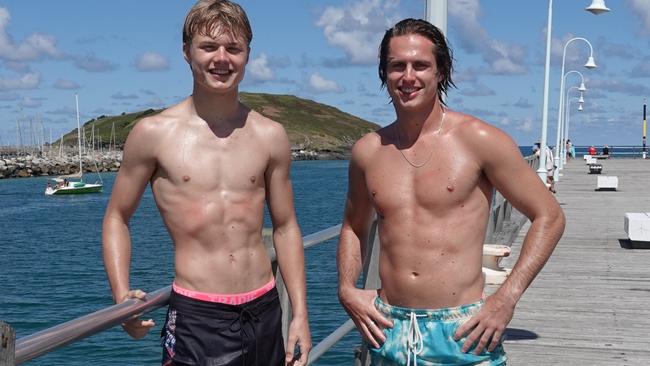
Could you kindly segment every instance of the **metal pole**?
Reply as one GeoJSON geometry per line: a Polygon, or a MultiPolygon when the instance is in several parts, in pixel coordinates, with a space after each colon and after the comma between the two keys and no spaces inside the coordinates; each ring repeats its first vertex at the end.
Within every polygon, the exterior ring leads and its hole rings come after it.
{"type": "Polygon", "coordinates": [[[425,12],[426,20],[440,29],[443,35],[447,36],[447,16],[448,12],[447,7],[448,0],[427,0],[425,12]]]}
{"type": "Polygon", "coordinates": [[[644,96],[643,115],[642,136],[642,141],[643,149],[642,147],[643,155],[643,159],[647,158],[646,137],[646,99],[644,96]]]}
{"type": "Polygon", "coordinates": [[[549,0],[548,10],[547,33],[546,45],[545,68],[542,116],[542,128],[540,142],[540,158],[537,172],[542,182],[546,183],[547,176],[546,169],[546,147],[547,133],[548,111],[549,78],[550,72],[551,35],[552,31],[552,8],[553,0],[549,0]]]}
{"type": "Polygon", "coordinates": [[[78,138],[79,154],[79,158],[80,174],[83,174],[82,157],[81,133],[80,124],[79,104],[78,99],[78,94],[75,94],[76,106],[76,115],[78,131],[78,138]]]}

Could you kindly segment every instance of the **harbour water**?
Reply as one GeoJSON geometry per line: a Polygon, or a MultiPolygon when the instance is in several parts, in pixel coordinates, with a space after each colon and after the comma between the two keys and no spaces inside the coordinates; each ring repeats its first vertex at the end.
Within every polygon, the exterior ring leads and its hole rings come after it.
{"type": "MultiPolygon", "coordinates": [[[[16,330],[18,338],[112,305],[111,294],[104,271],[101,252],[101,223],[115,175],[103,174],[104,194],[45,197],[43,193],[47,178],[0,179],[0,282],[2,286],[0,297],[0,319],[11,324],[16,330]]],[[[347,186],[347,161],[302,161],[291,164],[297,216],[304,236],[340,223],[347,186]]],[[[160,364],[159,330],[165,317],[162,309],[148,315],[158,323],[155,330],[142,340],[131,340],[119,326],[31,361],[29,365],[61,366],[66,365],[153,365],[160,364]]],[[[132,287],[152,291],[170,284],[173,278],[172,245],[157,211],[150,190],[147,190],[131,222],[133,245],[131,279],[132,287]]],[[[338,302],[336,292],[335,239],[306,250],[306,262],[310,323],[314,345],[348,319],[338,302]]],[[[356,332],[352,332],[316,364],[321,365],[344,365],[352,363],[354,346],[360,342],[356,332]]]]}

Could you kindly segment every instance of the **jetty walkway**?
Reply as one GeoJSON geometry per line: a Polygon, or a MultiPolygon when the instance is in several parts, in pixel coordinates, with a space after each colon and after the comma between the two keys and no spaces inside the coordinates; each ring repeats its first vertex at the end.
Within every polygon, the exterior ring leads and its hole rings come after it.
{"type": "MultiPolygon", "coordinates": [[[[550,260],[520,301],[509,327],[505,347],[511,365],[650,365],[650,249],[628,249],[624,227],[624,213],[629,212],[650,212],[650,160],[634,159],[614,159],[598,160],[603,166],[602,175],[618,176],[618,191],[595,191],[598,174],[589,174],[583,159],[574,159],[566,165],[559,180],[557,198],[565,212],[567,222],[565,232],[550,260]]],[[[511,268],[518,256],[524,236],[530,224],[526,223],[512,245],[512,255],[501,262],[511,268]]]]}

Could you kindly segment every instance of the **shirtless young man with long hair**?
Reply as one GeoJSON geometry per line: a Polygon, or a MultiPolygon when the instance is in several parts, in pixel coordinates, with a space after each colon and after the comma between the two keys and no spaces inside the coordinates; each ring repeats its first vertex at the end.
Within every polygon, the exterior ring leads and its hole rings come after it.
{"type": "Polygon", "coordinates": [[[557,201],[523,159],[517,146],[504,132],[474,117],[446,108],[442,98],[451,84],[452,58],[444,36],[436,27],[423,20],[405,19],[387,31],[380,46],[379,75],[391,98],[397,117],[395,122],[360,139],[353,148],[349,171],[348,195],[338,250],[339,290],[340,301],[370,346],[373,365],[491,365],[502,365],[507,361],[500,341],[519,299],[550,256],[563,231],[565,220],[557,201]],[[533,222],[524,241],[520,256],[509,277],[496,293],[483,299],[482,251],[491,205],[493,187],[533,222]],[[360,272],[371,220],[377,214],[380,243],[379,272],[382,288],[378,291],[356,289],[355,284],[360,272]]]}

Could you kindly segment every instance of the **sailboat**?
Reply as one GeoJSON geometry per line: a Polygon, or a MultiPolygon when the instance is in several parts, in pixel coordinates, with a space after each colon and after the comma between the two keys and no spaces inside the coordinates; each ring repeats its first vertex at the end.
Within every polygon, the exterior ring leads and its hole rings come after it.
{"type": "MultiPolygon", "coordinates": [[[[53,178],[54,184],[49,183],[45,191],[45,195],[81,194],[90,193],[98,193],[102,192],[103,182],[100,175],[98,173],[99,181],[94,183],[86,183],[83,179],[83,165],[82,156],[81,133],[78,95],[75,93],[76,105],[77,129],[79,153],[79,172],[74,174],[66,175],[53,178]]],[[[60,143],[63,143],[62,138],[60,143]]]]}

